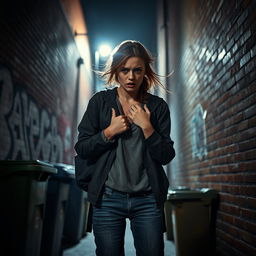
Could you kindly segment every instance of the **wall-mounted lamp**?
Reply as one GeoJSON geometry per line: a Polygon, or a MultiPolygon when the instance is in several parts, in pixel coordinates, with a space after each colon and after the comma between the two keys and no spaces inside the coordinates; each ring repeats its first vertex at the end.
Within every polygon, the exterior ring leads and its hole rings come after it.
{"type": "Polygon", "coordinates": [[[74,36],[87,36],[89,34],[87,33],[78,33],[75,29],[74,34],[74,36]]]}
{"type": "Polygon", "coordinates": [[[83,58],[79,57],[77,61],[77,66],[79,69],[80,65],[84,64],[84,62],[83,58]]]}

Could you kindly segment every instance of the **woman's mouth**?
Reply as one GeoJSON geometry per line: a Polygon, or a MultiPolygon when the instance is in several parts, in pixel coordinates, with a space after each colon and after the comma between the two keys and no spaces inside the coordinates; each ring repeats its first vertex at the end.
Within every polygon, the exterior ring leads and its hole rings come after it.
{"type": "Polygon", "coordinates": [[[136,84],[131,82],[132,83],[127,83],[127,87],[131,88],[135,87],[136,84]]]}

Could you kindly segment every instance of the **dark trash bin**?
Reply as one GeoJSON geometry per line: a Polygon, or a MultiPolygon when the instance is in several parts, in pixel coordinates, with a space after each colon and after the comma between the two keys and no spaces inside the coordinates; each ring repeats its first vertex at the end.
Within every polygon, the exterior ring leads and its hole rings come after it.
{"type": "MultiPolygon", "coordinates": [[[[167,226],[166,233],[166,239],[169,240],[173,241],[174,239],[173,229],[172,216],[172,210],[173,206],[172,203],[171,203],[167,201],[165,204],[164,208],[165,216],[166,228],[167,226]]],[[[185,190],[191,190],[187,187],[183,186],[180,186],[174,189],[175,191],[180,190],[178,191],[185,190]]],[[[173,190],[169,190],[169,194],[171,194],[173,190]]],[[[168,194],[168,198],[169,200],[169,196],[168,194]]]]}
{"type": "MultiPolygon", "coordinates": [[[[57,168],[57,173],[51,176],[48,182],[47,196],[46,203],[45,217],[43,226],[43,230],[41,246],[41,256],[59,256],[62,251],[61,246],[65,217],[67,206],[69,194],[70,187],[70,183],[73,179],[72,175],[67,169],[63,168],[57,168]]],[[[53,166],[57,167],[58,163],[53,166]]]]}
{"type": "MultiPolygon", "coordinates": [[[[90,226],[92,224],[88,224],[88,220],[90,217],[89,218],[90,214],[90,209],[91,205],[90,204],[88,200],[87,202],[87,192],[84,191],[84,192],[86,196],[86,200],[84,201],[85,217],[83,220],[83,223],[82,227],[83,225],[82,234],[82,238],[84,238],[87,234],[88,228],[89,230],[91,229],[90,226]]],[[[91,232],[90,230],[89,232],[91,232]]]]}
{"type": "Polygon", "coordinates": [[[87,193],[78,187],[75,178],[75,170],[73,165],[59,164],[54,166],[58,169],[63,169],[70,173],[73,178],[70,183],[70,189],[65,219],[64,226],[62,241],[62,250],[73,246],[77,244],[86,233],[88,210],[87,193]]]}
{"type": "Polygon", "coordinates": [[[176,250],[176,256],[199,255],[197,256],[206,255],[213,255],[213,246],[211,243],[213,239],[211,238],[212,232],[212,220],[213,216],[212,205],[214,200],[217,199],[217,192],[218,191],[206,188],[199,190],[181,189],[173,190],[169,190],[167,201],[165,204],[165,213],[167,228],[167,239],[174,238],[176,250]]]}
{"type": "Polygon", "coordinates": [[[42,233],[42,229],[45,209],[45,205],[47,186],[47,182],[50,175],[57,172],[53,166],[47,163],[37,160],[29,161],[0,160],[0,195],[1,205],[0,216],[1,238],[1,255],[40,256],[40,249],[42,233]]]}

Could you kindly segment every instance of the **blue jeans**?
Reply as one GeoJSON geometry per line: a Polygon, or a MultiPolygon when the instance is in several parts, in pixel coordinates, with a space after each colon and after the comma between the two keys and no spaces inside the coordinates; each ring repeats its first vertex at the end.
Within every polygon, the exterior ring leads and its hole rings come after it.
{"type": "Polygon", "coordinates": [[[138,195],[130,195],[126,193],[116,191],[106,187],[102,198],[101,204],[98,206],[93,208],[93,230],[95,238],[97,256],[124,256],[124,239],[126,224],[126,218],[129,218],[131,223],[131,229],[133,236],[137,256],[164,256],[164,247],[163,234],[164,226],[163,209],[157,207],[153,193],[150,193],[138,195]]]}

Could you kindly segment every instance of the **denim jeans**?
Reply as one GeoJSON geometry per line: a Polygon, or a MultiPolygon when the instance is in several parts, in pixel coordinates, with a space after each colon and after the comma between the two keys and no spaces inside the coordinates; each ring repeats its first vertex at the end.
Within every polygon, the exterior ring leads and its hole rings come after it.
{"type": "Polygon", "coordinates": [[[116,191],[106,187],[102,199],[101,204],[98,206],[93,208],[93,230],[95,238],[97,256],[124,256],[124,239],[126,224],[126,218],[130,219],[132,233],[137,256],[164,256],[164,249],[163,232],[164,226],[163,209],[157,207],[153,193],[137,195],[130,195],[126,193],[116,191]]]}

